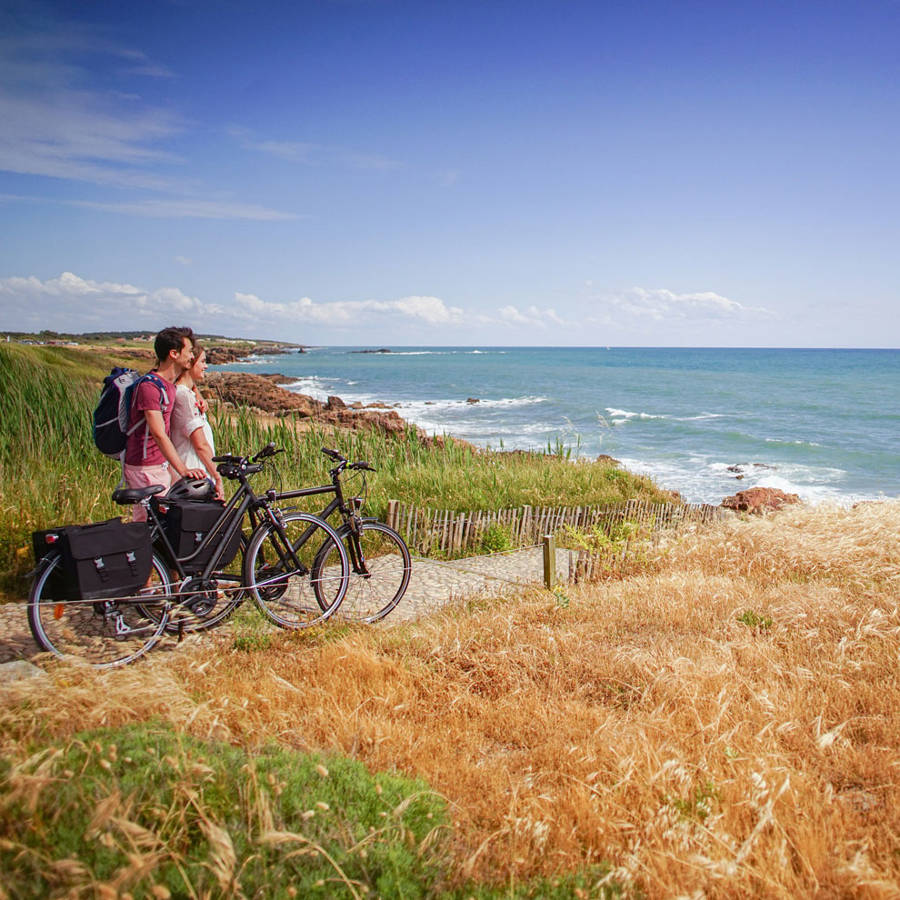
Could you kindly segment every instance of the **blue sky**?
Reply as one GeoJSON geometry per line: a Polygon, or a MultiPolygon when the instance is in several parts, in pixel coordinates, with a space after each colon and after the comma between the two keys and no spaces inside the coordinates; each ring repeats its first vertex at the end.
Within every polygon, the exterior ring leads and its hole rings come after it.
{"type": "Polygon", "coordinates": [[[153,329],[184,322],[202,331],[321,344],[792,346],[900,347],[900,171],[900,1],[710,4],[690,2],[404,2],[349,0],[260,4],[182,0],[143,2],[0,3],[0,329],[153,329]]]}

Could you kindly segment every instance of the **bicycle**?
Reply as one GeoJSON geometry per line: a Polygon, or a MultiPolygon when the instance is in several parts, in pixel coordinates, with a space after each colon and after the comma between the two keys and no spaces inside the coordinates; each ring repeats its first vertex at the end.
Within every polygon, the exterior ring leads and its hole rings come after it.
{"type": "MultiPolygon", "coordinates": [[[[337,529],[350,561],[350,583],[337,615],[346,620],[370,623],[383,619],[398,605],[408,587],[411,571],[411,558],[408,548],[400,534],[386,524],[374,518],[360,516],[365,494],[365,480],[360,495],[346,501],[340,475],[349,470],[363,473],[377,470],[367,462],[350,462],[334,449],[322,448],[322,452],[338,464],[330,470],[331,484],[280,492],[275,495],[276,502],[304,497],[333,493],[335,498],[315,515],[324,522],[337,512],[343,523],[337,529]]],[[[323,583],[321,576],[336,564],[339,553],[333,545],[325,545],[316,560],[313,569],[313,581],[323,583]]],[[[320,604],[327,604],[329,597],[316,590],[320,604]]]]}
{"type": "MultiPolygon", "coordinates": [[[[233,594],[227,610],[215,618],[220,621],[249,593],[267,617],[283,628],[298,629],[325,622],[338,608],[346,593],[349,579],[349,562],[338,535],[329,524],[308,513],[284,511],[274,505],[275,490],[256,495],[249,483],[249,476],[262,470],[264,460],[278,453],[271,443],[253,458],[228,455],[215,458],[224,477],[239,481],[239,488],[224,507],[218,520],[190,557],[177,558],[150,500],[164,489],[159,485],[117,491],[114,496],[119,504],[142,504],[148,513],[148,527],[154,540],[149,579],[141,589],[126,596],[94,600],[65,599],[59,591],[62,557],[53,550],[38,561],[28,602],[28,624],[38,647],[55,655],[86,657],[95,668],[110,668],[132,662],[153,648],[167,631],[172,613],[194,603],[194,612],[218,601],[218,578],[231,577],[217,570],[249,511],[254,527],[245,547],[239,592],[233,594]],[[184,564],[210,554],[199,575],[190,576],[184,564]],[[321,565],[322,550],[329,549],[328,566],[321,565]],[[175,571],[180,581],[174,591],[170,571],[175,571]],[[337,545],[339,553],[329,553],[337,545]]],[[[190,628],[180,621],[174,629],[180,635],[190,628]]]]}

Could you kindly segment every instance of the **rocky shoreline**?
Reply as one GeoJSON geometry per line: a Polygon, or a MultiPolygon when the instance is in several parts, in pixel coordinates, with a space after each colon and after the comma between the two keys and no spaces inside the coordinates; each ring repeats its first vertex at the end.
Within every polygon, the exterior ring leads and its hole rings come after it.
{"type": "Polygon", "coordinates": [[[281,385],[292,382],[290,378],[278,373],[257,374],[232,372],[208,372],[202,388],[210,400],[223,404],[227,408],[245,407],[258,414],[279,417],[290,416],[313,423],[329,425],[352,430],[376,430],[393,435],[401,435],[413,428],[420,439],[429,444],[443,445],[444,439],[439,436],[431,437],[382,403],[374,403],[365,406],[359,403],[348,405],[338,396],[329,396],[326,403],[286,389],[281,385]]]}
{"type": "MultiPolygon", "coordinates": [[[[429,444],[443,444],[445,438],[427,435],[423,430],[401,418],[399,414],[382,403],[348,405],[339,396],[328,396],[326,403],[282,387],[293,380],[279,373],[256,374],[233,372],[208,372],[204,384],[204,391],[210,399],[229,408],[245,407],[258,414],[278,417],[291,416],[301,420],[353,430],[376,430],[393,435],[401,435],[413,428],[419,438],[429,444]]],[[[787,494],[777,489],[756,487],[723,499],[721,506],[735,511],[759,514],[780,509],[786,505],[801,502],[797,494],[787,494]]],[[[612,463],[619,464],[610,457],[604,457],[612,463]]]]}
{"type": "Polygon", "coordinates": [[[264,344],[251,348],[225,347],[217,345],[206,348],[208,364],[213,365],[219,365],[233,363],[252,356],[267,356],[284,355],[290,353],[306,353],[306,348],[301,345],[286,346],[273,344],[264,344]]]}

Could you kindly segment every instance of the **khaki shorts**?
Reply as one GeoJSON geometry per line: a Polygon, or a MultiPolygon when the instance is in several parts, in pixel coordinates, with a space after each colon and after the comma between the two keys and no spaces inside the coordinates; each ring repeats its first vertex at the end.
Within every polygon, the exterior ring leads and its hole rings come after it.
{"type": "MultiPolygon", "coordinates": [[[[163,485],[167,491],[173,481],[168,462],[153,466],[140,466],[124,465],[124,478],[126,486],[130,488],[138,488],[156,484],[163,485]]],[[[146,511],[140,504],[136,504],[133,509],[133,521],[146,521],[147,517],[146,511]]]]}

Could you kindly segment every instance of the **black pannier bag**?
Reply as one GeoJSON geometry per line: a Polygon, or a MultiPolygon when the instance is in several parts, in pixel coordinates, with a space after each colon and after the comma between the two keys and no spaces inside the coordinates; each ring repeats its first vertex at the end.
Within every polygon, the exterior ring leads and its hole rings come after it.
{"type": "Polygon", "coordinates": [[[63,600],[93,600],[134,595],[147,583],[151,573],[152,553],[149,528],[146,523],[124,523],[117,517],[101,523],[67,526],[33,533],[32,537],[36,560],[58,551],[62,561],[51,577],[50,590],[53,597],[63,600]]]}
{"type": "MultiPolygon", "coordinates": [[[[151,501],[159,517],[168,540],[187,574],[199,574],[209,562],[230,522],[225,523],[202,553],[186,561],[184,559],[195,553],[206,536],[215,528],[224,508],[223,501],[172,501],[162,498],[153,497],[151,501]]],[[[233,561],[239,550],[241,533],[239,528],[229,542],[224,554],[217,564],[219,570],[233,561]]]]}

